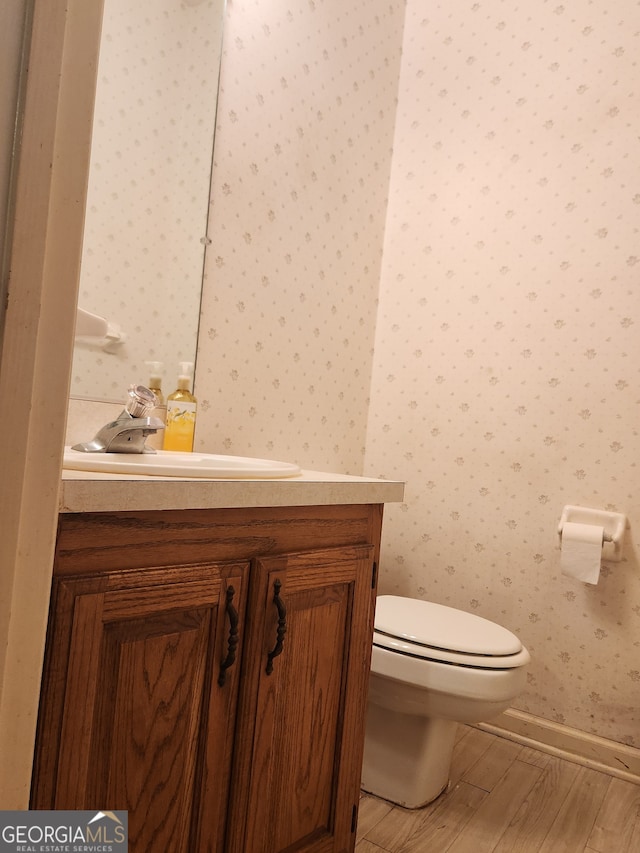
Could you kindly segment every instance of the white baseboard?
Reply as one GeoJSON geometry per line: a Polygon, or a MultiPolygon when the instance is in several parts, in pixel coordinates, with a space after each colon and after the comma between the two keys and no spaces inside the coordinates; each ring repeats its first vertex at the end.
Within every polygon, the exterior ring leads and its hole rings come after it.
{"type": "Polygon", "coordinates": [[[517,710],[510,709],[488,723],[478,723],[478,728],[536,749],[635,783],[640,785],[640,749],[603,738],[517,710]]]}

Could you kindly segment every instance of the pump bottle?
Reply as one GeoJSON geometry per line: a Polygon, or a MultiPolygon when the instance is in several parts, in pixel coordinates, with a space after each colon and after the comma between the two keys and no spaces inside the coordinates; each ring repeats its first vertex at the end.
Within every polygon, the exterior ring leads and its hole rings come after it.
{"type": "Polygon", "coordinates": [[[193,362],[181,362],[177,385],[177,389],[167,397],[167,413],[163,449],[168,450],[189,452],[193,450],[197,402],[197,398],[191,393],[193,369],[193,362]]]}
{"type": "MultiPolygon", "coordinates": [[[[148,387],[155,395],[157,400],[156,407],[150,412],[151,416],[159,418],[162,422],[166,424],[166,415],[167,409],[162,389],[162,370],[163,366],[162,362],[150,361],[145,363],[149,370],[149,382],[148,387]]],[[[147,437],[146,444],[154,449],[159,450],[163,448],[164,440],[164,430],[158,430],[156,433],[147,437]]]]}

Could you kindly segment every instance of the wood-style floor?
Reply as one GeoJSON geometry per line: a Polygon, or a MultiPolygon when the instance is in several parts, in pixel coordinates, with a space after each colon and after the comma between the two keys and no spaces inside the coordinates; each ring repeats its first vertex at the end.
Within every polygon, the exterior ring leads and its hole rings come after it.
{"type": "Polygon", "coordinates": [[[363,793],[360,805],[356,853],[524,853],[640,853],[640,786],[467,726],[460,726],[452,764],[451,782],[445,793],[423,809],[407,810],[363,793]]]}

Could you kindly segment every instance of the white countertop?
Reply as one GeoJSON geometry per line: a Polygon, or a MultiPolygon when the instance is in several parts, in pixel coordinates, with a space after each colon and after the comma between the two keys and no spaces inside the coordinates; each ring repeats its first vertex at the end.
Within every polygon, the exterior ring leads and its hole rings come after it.
{"type": "Polygon", "coordinates": [[[102,512],[186,509],[359,504],[377,504],[403,501],[404,483],[378,479],[303,470],[300,476],[288,478],[251,480],[247,479],[211,480],[119,474],[104,474],[63,469],[59,501],[60,512],[102,512]]]}

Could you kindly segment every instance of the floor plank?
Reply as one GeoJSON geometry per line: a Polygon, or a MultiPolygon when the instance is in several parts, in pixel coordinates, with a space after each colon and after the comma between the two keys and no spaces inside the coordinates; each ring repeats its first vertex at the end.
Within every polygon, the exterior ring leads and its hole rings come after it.
{"type": "Polygon", "coordinates": [[[489,792],[500,782],[506,772],[524,748],[520,744],[501,738],[495,737],[489,747],[482,756],[462,777],[463,781],[472,784],[489,792]]]}
{"type": "Polygon", "coordinates": [[[535,766],[543,768],[547,767],[552,757],[548,754],[532,748],[524,746],[521,753],[519,754],[518,759],[527,763],[531,763],[535,766]]]}
{"type": "Polygon", "coordinates": [[[448,845],[473,815],[482,801],[488,795],[484,791],[464,783],[460,783],[423,809],[410,810],[397,807],[387,815],[367,834],[366,838],[387,851],[404,851],[445,850],[445,840],[448,845]]]}
{"type": "Polygon", "coordinates": [[[455,744],[453,752],[450,779],[451,788],[467,774],[473,766],[480,762],[487,751],[497,739],[494,735],[466,726],[459,726],[458,730],[466,733],[455,744]]]}
{"type": "MultiPolygon", "coordinates": [[[[543,771],[531,765],[516,760],[511,763],[496,784],[492,785],[492,790],[448,849],[450,853],[491,853],[517,812],[522,802],[528,795],[540,777],[543,771]]],[[[495,771],[495,761],[490,769],[495,771]]]]}
{"type": "Polygon", "coordinates": [[[539,779],[523,802],[492,853],[530,853],[538,850],[548,833],[562,805],[575,782],[579,772],[579,766],[547,755],[548,760],[539,779]]]}
{"type": "Polygon", "coordinates": [[[371,829],[391,811],[393,807],[391,803],[365,794],[361,795],[358,811],[358,823],[356,836],[357,840],[364,837],[371,829]]]}
{"type": "Polygon", "coordinates": [[[612,851],[619,853],[633,853],[640,850],[640,787],[616,778],[612,778],[602,805],[597,815],[593,829],[588,839],[589,848],[600,853],[608,853],[612,851]]]}
{"type": "Polygon", "coordinates": [[[424,821],[418,823],[407,841],[400,849],[402,853],[425,853],[425,851],[446,851],[474,815],[483,801],[488,795],[479,788],[460,781],[448,794],[443,796],[424,821]]]}
{"type": "Polygon", "coordinates": [[[355,853],[388,853],[388,851],[384,851],[379,847],[365,839],[363,839],[356,844],[355,849],[355,853]]]}
{"type": "MultiPolygon", "coordinates": [[[[574,783],[568,795],[565,799],[540,848],[538,853],[573,853],[584,850],[594,825],[596,816],[603,802],[612,777],[586,767],[581,767],[574,783]]],[[[621,853],[618,849],[605,853],[621,853]]]]}

